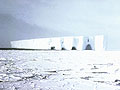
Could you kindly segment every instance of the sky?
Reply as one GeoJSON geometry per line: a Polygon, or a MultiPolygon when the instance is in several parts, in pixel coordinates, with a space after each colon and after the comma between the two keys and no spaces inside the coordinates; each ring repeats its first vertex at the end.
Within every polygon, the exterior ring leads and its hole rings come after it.
{"type": "Polygon", "coordinates": [[[69,36],[81,36],[79,35],[85,36],[104,35],[105,37],[106,43],[106,47],[110,50],[120,50],[120,41],[119,43],[120,35],[119,37],[120,29],[120,4],[119,6],[120,1],[118,0],[0,0],[0,29],[1,27],[0,34],[0,47],[8,47],[10,41],[26,39],[32,39],[44,37],[69,36]]]}

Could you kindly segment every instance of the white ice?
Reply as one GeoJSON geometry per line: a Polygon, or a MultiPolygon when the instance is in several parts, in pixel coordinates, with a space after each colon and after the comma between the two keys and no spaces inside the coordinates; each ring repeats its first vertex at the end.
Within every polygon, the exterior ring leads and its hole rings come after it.
{"type": "Polygon", "coordinates": [[[100,51],[102,52],[94,51],[18,51],[12,50],[10,51],[0,51],[0,89],[3,90],[54,90],[120,90],[120,85],[119,87],[120,79],[120,52],[114,51],[100,51]]]}

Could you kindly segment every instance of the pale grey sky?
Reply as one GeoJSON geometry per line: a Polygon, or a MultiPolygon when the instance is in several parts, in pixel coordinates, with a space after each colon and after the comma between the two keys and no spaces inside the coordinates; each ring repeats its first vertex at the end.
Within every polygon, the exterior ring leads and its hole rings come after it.
{"type": "Polygon", "coordinates": [[[0,42],[2,43],[0,46],[1,47],[5,46],[6,47],[3,42],[7,42],[13,40],[37,38],[41,37],[60,36],[68,35],[72,36],[77,35],[83,35],[87,36],[92,35],[97,35],[101,34],[105,35],[105,39],[107,42],[107,46],[108,50],[120,50],[120,41],[119,43],[120,35],[119,37],[120,29],[120,0],[0,0],[0,26],[1,30],[0,31],[2,34],[0,37],[1,38],[0,42]]]}

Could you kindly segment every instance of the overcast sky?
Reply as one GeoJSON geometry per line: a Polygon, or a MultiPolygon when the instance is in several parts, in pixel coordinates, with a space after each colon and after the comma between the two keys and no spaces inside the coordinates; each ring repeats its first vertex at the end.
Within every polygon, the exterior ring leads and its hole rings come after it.
{"type": "MultiPolygon", "coordinates": [[[[0,22],[1,32],[0,34],[2,34],[0,38],[4,38],[5,39],[0,41],[1,42],[3,42],[6,38],[6,42],[7,42],[11,40],[26,39],[55,36],[54,34],[57,33],[56,35],[61,36],[68,35],[72,36],[77,35],[83,35],[87,36],[92,35],[97,35],[101,34],[105,35],[105,38],[107,42],[107,44],[109,44],[108,48],[117,50],[119,48],[120,44],[119,42],[120,36],[119,37],[120,31],[120,0],[0,0],[0,22]],[[4,36],[6,35],[10,36],[8,41],[7,40],[8,38],[4,36]],[[29,30],[27,29],[30,29],[30,34],[28,35],[29,30]],[[33,31],[36,34],[32,34],[32,29],[33,31]],[[111,44],[112,41],[115,44],[111,44]],[[7,25],[2,25],[5,24],[7,25]],[[19,39],[18,37],[19,34],[19,39]]],[[[4,46],[4,45],[5,44],[1,45],[4,46]]]]}

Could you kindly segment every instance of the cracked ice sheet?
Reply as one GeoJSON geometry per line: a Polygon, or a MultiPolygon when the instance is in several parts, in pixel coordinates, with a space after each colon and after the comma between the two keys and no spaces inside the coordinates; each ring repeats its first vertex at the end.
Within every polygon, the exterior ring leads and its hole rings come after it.
{"type": "Polygon", "coordinates": [[[119,90],[119,78],[120,80],[119,74],[120,74],[119,70],[119,66],[120,62],[119,57],[120,57],[119,52],[105,52],[85,51],[17,51],[12,50],[10,51],[0,51],[0,89],[7,90],[119,90]],[[116,80],[117,82],[114,81],[116,80]]]}

